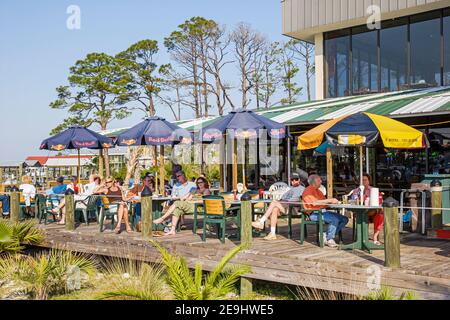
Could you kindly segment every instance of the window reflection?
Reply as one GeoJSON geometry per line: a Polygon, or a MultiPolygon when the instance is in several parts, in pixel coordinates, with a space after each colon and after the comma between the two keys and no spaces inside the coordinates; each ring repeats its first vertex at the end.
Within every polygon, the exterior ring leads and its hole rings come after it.
{"type": "Polygon", "coordinates": [[[445,15],[443,23],[444,29],[443,27],[444,33],[444,85],[450,85],[450,9],[445,11],[444,15],[445,15]]]}
{"type": "Polygon", "coordinates": [[[377,51],[378,41],[377,31],[366,32],[365,28],[361,30],[354,29],[352,39],[352,51],[353,61],[352,66],[353,94],[364,94],[374,92],[378,92],[378,55],[377,51]]]}
{"type": "Polygon", "coordinates": [[[345,96],[349,95],[349,54],[350,36],[340,36],[342,37],[330,38],[326,41],[325,51],[326,49],[327,75],[327,79],[328,97],[332,97],[345,96]]]}
{"type": "Polygon", "coordinates": [[[407,49],[408,29],[406,24],[402,25],[394,26],[387,26],[381,30],[380,35],[381,72],[381,91],[385,92],[402,90],[407,82],[407,49]]]}
{"type": "MultiPolygon", "coordinates": [[[[440,78],[441,74],[440,65],[440,50],[441,46],[440,29],[440,18],[430,20],[411,23],[410,28],[411,56],[411,74],[410,78],[411,86],[436,86],[440,85],[440,78]]],[[[429,17],[429,15],[423,17],[429,17]]]]}

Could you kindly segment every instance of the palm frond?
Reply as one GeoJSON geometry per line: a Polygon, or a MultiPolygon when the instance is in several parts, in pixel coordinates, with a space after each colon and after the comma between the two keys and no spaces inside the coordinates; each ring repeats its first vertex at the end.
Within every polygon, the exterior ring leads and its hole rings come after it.
{"type": "Polygon", "coordinates": [[[251,268],[248,266],[236,265],[229,267],[223,271],[221,275],[218,276],[212,290],[213,294],[211,299],[219,299],[229,293],[232,292],[237,281],[239,281],[242,275],[246,274],[251,273],[251,268]]]}
{"type": "Polygon", "coordinates": [[[244,247],[240,246],[237,246],[228,252],[215,267],[209,275],[207,276],[206,281],[206,286],[211,286],[215,283],[217,278],[222,272],[225,267],[233,257],[239,253],[242,249],[244,247]]]}

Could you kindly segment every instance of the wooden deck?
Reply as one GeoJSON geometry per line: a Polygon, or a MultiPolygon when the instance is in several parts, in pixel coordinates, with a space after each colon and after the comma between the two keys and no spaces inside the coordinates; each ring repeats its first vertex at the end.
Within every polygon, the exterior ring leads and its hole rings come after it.
{"type": "MultiPolygon", "coordinates": [[[[282,225],[279,229],[279,240],[268,242],[260,238],[254,238],[252,248],[240,253],[232,262],[250,265],[253,272],[246,277],[285,284],[294,285],[354,294],[367,294],[372,288],[376,288],[377,279],[381,280],[381,285],[389,286],[398,294],[407,290],[412,290],[423,299],[450,299],[450,240],[430,240],[415,234],[401,235],[401,269],[393,270],[384,267],[384,251],[376,251],[372,254],[360,251],[344,251],[328,248],[321,249],[315,244],[314,229],[310,229],[307,241],[302,246],[296,241],[286,239],[287,227],[282,225]]],[[[110,229],[100,234],[97,225],[94,223],[89,226],[80,225],[74,232],[65,231],[64,227],[53,224],[40,226],[45,230],[47,237],[43,247],[68,249],[79,252],[118,257],[126,257],[151,262],[159,262],[159,254],[153,246],[142,238],[140,233],[123,233],[116,235],[110,229]]],[[[230,248],[238,244],[227,239],[225,244],[221,244],[218,239],[211,237],[202,243],[200,236],[201,228],[195,236],[190,229],[171,237],[154,238],[171,252],[184,256],[190,266],[194,266],[197,261],[201,261],[205,270],[210,270],[230,248]]],[[[351,240],[351,228],[344,231],[344,242],[351,240]]],[[[294,232],[295,239],[299,238],[298,225],[294,232]]]]}

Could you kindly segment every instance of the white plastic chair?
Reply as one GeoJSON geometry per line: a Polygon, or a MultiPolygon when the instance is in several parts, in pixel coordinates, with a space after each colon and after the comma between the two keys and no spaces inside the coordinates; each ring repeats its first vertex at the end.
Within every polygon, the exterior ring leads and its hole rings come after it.
{"type": "Polygon", "coordinates": [[[269,188],[270,195],[271,193],[271,198],[275,200],[281,200],[281,199],[284,194],[285,193],[290,190],[290,188],[286,183],[282,182],[278,182],[274,184],[269,188]]]}

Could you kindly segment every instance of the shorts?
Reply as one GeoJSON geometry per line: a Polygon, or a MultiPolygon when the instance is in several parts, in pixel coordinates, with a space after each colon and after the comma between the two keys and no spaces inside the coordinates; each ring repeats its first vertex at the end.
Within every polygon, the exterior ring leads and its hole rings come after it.
{"type": "Polygon", "coordinates": [[[186,214],[193,214],[195,209],[195,204],[190,202],[184,201],[176,201],[174,205],[175,205],[174,216],[180,217],[186,214]]]}

